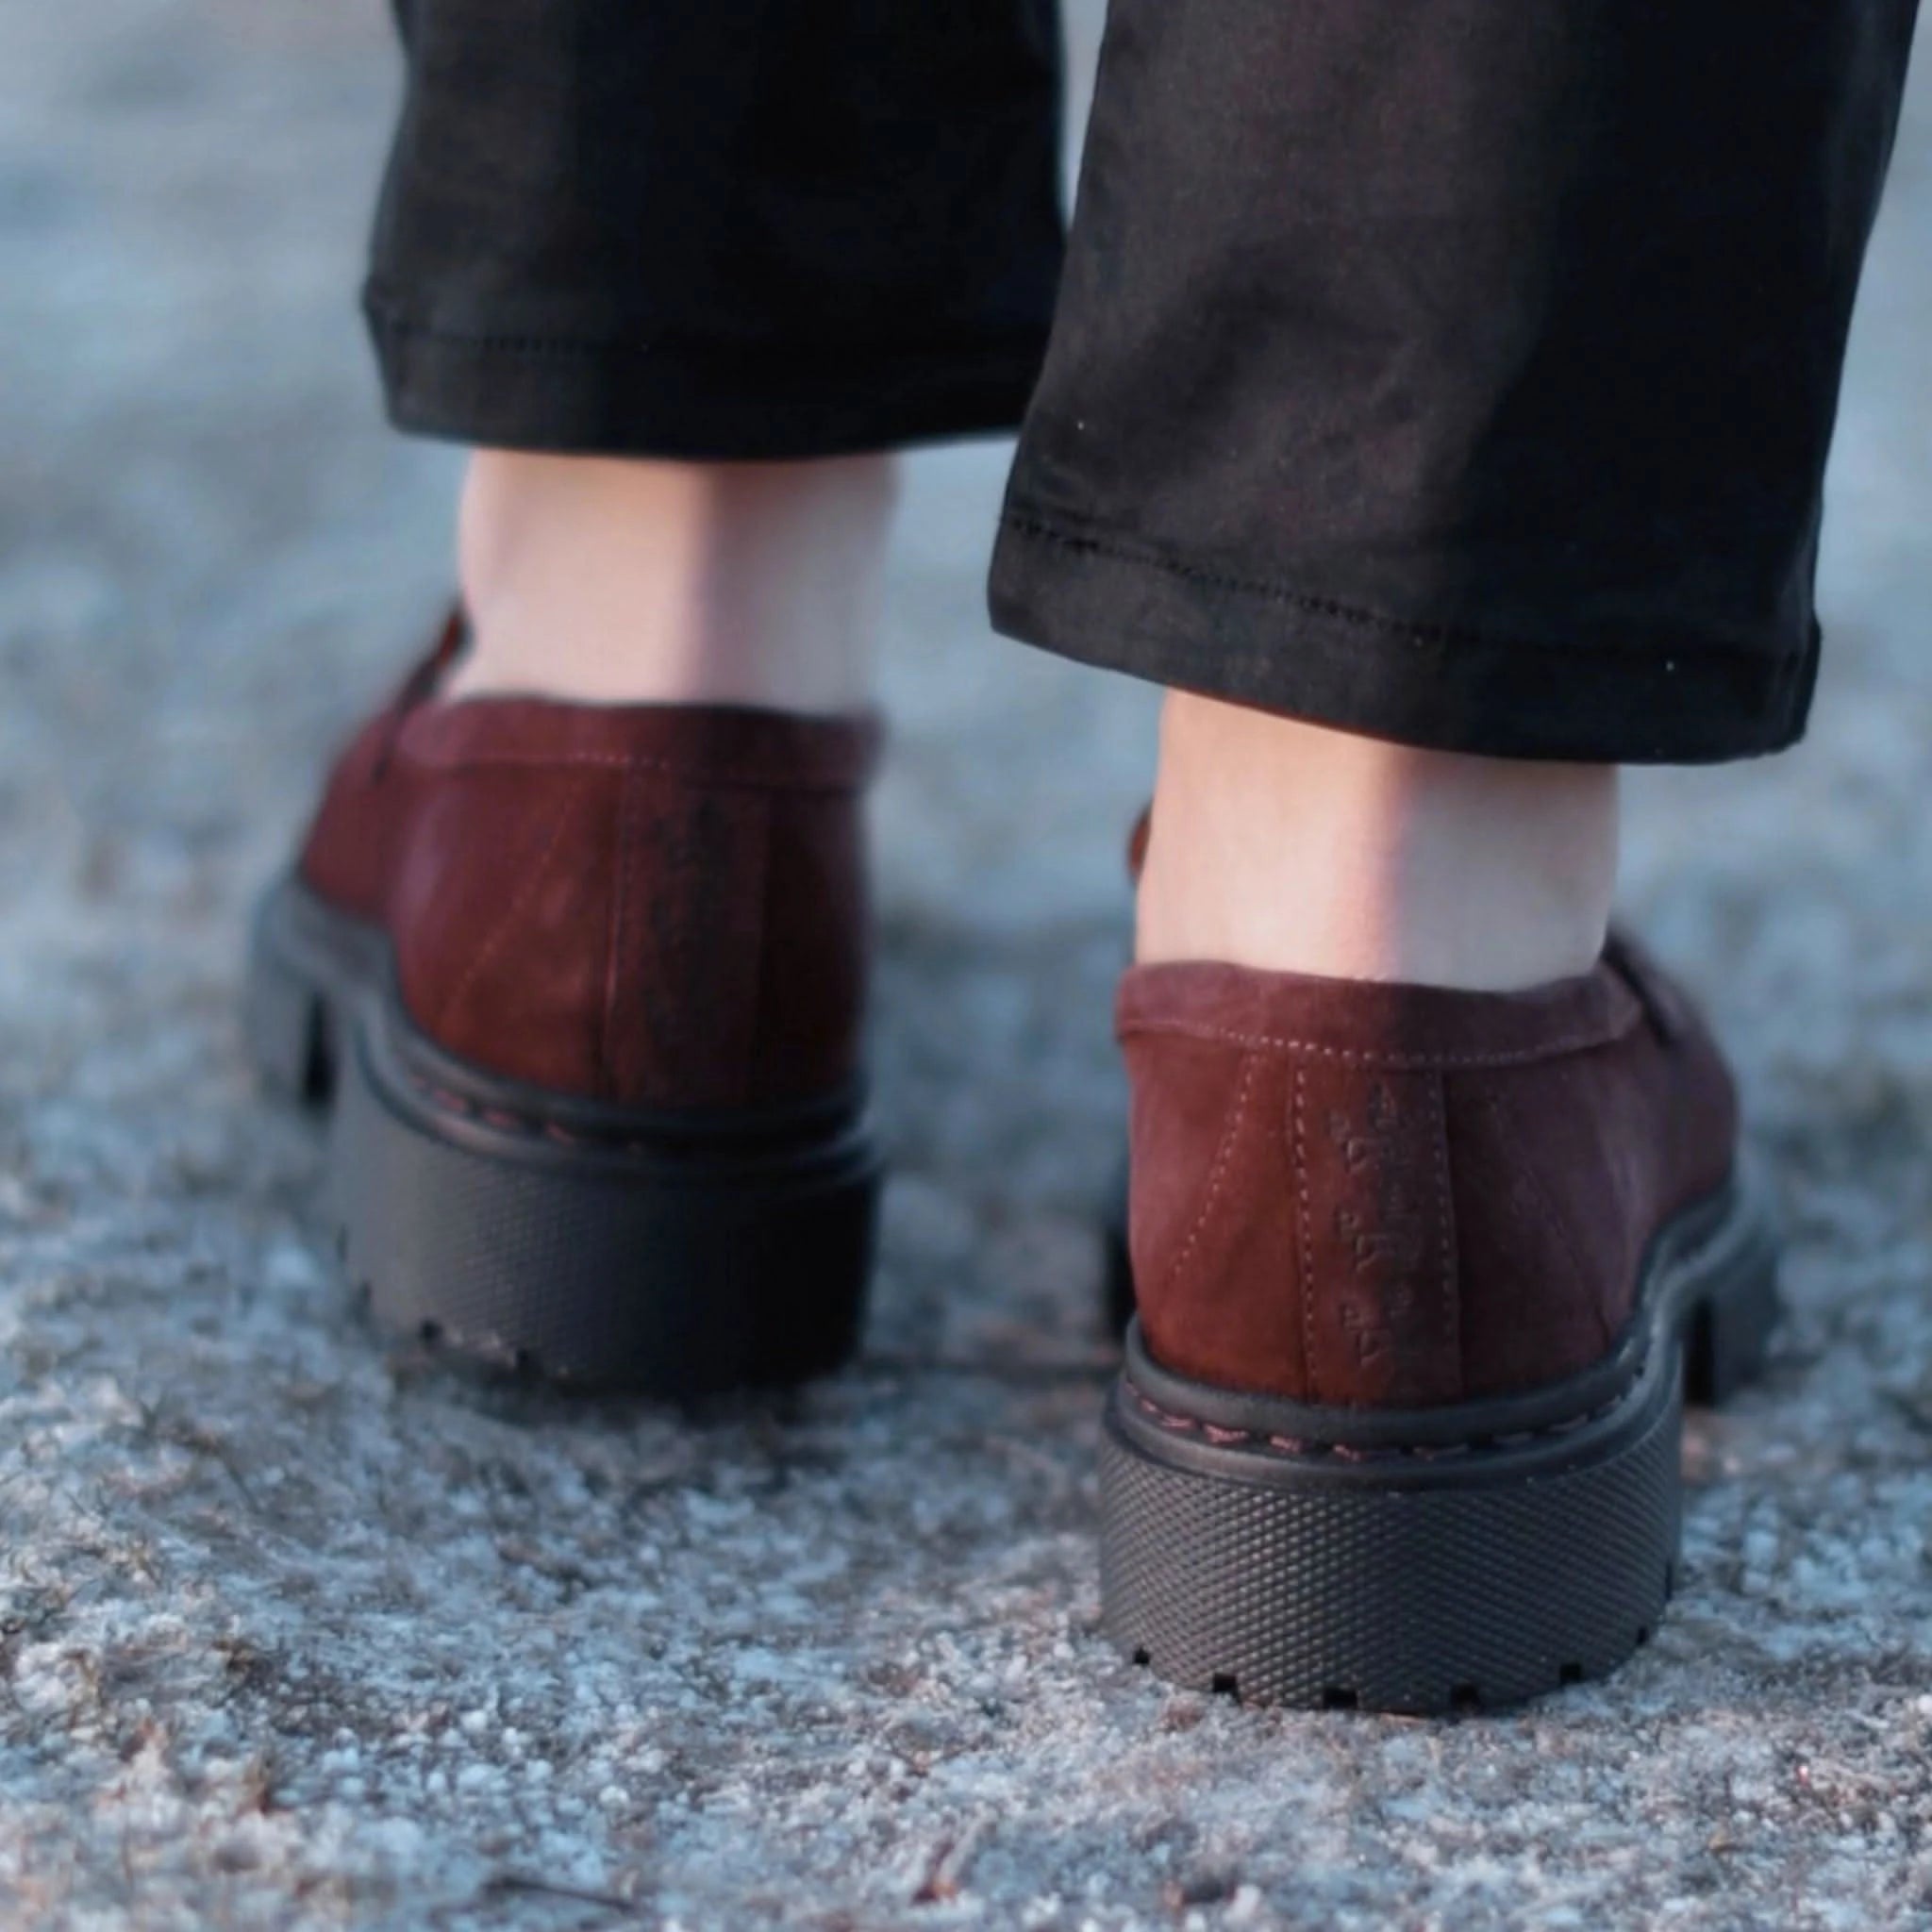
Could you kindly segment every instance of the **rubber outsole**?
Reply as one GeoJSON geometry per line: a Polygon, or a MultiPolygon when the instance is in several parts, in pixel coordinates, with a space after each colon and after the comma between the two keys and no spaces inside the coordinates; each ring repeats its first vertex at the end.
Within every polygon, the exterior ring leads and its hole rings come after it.
{"type": "Polygon", "coordinates": [[[1407,1444],[1391,1440],[1386,1416],[1366,1439],[1344,1412],[1324,1419],[1302,1407],[1186,1389],[1152,1367],[1130,1330],[1128,1365],[1110,1399],[1102,1451],[1102,1595],[1105,1630],[1123,1653],[1171,1682],[1258,1704],[1427,1714],[1509,1707],[1562,1686],[1605,1676],[1650,1639],[1673,1591],[1682,1526],[1681,1438],[1686,1393],[1722,1401],[1759,1373],[1777,1308],[1774,1239],[1755,1190],[1741,1183],[1676,1221],[1656,1245],[1624,1385],[1606,1392],[1598,1371],[1567,1411],[1561,1393],[1485,1406],[1407,1444]]]}
{"type": "Polygon", "coordinates": [[[451,1061],[414,1033],[387,987],[387,948],[380,935],[335,913],[291,880],[266,896],[254,927],[247,1007],[248,1043],[266,1086],[331,1113],[328,1194],[346,1275],[378,1328],[465,1367],[573,1387],[683,1400],[742,1388],[791,1385],[838,1369],[857,1349],[873,1266],[882,1168],[859,1095],[769,1114],[681,1115],[616,1108],[524,1088],[451,1061]]]}

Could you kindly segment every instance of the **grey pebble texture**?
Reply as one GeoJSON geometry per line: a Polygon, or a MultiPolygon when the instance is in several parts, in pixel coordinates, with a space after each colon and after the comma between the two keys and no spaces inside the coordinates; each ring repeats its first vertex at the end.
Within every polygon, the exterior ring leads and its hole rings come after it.
{"type": "Polygon", "coordinates": [[[235,1024],[244,917],[299,821],[325,751],[399,664],[447,587],[452,455],[385,434],[350,298],[396,74],[377,0],[19,0],[0,9],[0,1924],[24,1927],[1505,1927],[1932,1926],[1932,80],[1923,58],[1847,388],[1826,571],[1832,652],[1811,741],[1780,762],[1632,783],[1628,899],[1653,941],[1719,1008],[1792,1231],[1790,1316],[1765,1389],[1693,1431],[1683,1586],[1657,1640],[1614,1680],[1498,1720],[1424,1723],[1265,1714],[1165,1688],[1117,1660],[1097,1632],[1094,1469],[1108,1351],[1094,1332],[1094,1218],[1120,1131],[1108,1006],[1127,924],[1119,851],[1149,767],[1150,694],[990,639],[979,587],[1005,453],[989,445],[918,459],[892,587],[888,685],[897,741],[879,807],[884,954],[876,1058],[894,1157],[875,1322],[857,1369],[791,1401],[675,1414],[486,1393],[372,1345],[335,1277],[316,1209],[317,1137],[255,1099],[235,1024]]]}

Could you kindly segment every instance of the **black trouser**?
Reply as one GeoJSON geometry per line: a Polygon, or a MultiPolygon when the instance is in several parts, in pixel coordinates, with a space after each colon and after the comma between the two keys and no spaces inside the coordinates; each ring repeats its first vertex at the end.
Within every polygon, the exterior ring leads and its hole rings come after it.
{"type": "Polygon", "coordinates": [[[367,302],[397,424],[481,444],[679,458],[788,458],[1024,425],[991,577],[994,621],[1011,635],[1116,669],[1373,734],[1476,753],[1626,761],[1707,759],[1776,749],[1801,732],[1818,662],[1813,591],[1823,478],[1854,293],[1894,132],[1918,0],[1113,0],[1079,200],[1060,279],[1058,25],[1045,0],[399,0],[411,56],[408,97],[380,214],[367,302]]]}

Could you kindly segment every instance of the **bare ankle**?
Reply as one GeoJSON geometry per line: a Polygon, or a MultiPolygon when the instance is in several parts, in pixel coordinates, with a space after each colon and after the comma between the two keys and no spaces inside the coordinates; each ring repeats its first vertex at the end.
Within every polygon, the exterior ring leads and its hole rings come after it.
{"type": "Polygon", "coordinates": [[[896,464],[885,457],[793,463],[708,464],[609,460],[478,451],[465,481],[460,529],[460,574],[475,642],[452,683],[453,696],[521,691],[587,702],[731,703],[824,714],[859,708],[870,697],[883,556],[896,492],[896,464]]]}
{"type": "Polygon", "coordinates": [[[1143,963],[1207,958],[1264,969],[1482,990],[1518,990],[1588,970],[1601,951],[1617,872],[1618,794],[1616,769],[1484,759],[1397,746],[1176,692],[1166,703],[1153,832],[1141,894],[1138,954],[1143,963]]]}

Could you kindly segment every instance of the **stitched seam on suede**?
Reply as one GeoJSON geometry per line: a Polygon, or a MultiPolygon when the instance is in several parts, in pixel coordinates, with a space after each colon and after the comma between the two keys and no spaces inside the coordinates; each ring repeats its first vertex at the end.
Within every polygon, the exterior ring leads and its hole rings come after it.
{"type": "MultiPolygon", "coordinates": [[[[1277,582],[1210,571],[1151,549],[1140,549],[1115,541],[1075,535],[1024,516],[1009,514],[1002,518],[1004,527],[1074,552],[1108,558],[1213,589],[1288,605],[1314,616],[1325,617],[1364,629],[1388,633],[1417,644],[1467,645],[1545,654],[1574,649],[1574,645],[1395,618],[1311,594],[1277,582]]],[[[1807,654],[1767,655],[1747,645],[1710,641],[1698,643],[1695,655],[1738,658],[1771,667],[1782,675],[1807,661],[1807,654]]],[[[1592,641],[1591,649],[1618,656],[1655,659],[1667,655],[1653,647],[1609,640],[1592,641]]]]}
{"type": "Polygon", "coordinates": [[[541,884],[561,847],[563,834],[575,814],[587,781],[579,778],[567,794],[540,858],[454,989],[439,1009],[438,1024],[444,1026],[505,941],[541,884]]]}
{"type": "Polygon", "coordinates": [[[1306,1151],[1306,1070],[1298,1065],[1294,1070],[1292,1091],[1292,1124],[1293,1155],[1297,1190],[1297,1247],[1301,1292],[1303,1377],[1311,1394],[1319,1394],[1316,1365],[1319,1354],[1315,1344],[1314,1278],[1312,1253],[1312,1223],[1311,1191],[1306,1151]]]}
{"type": "Polygon", "coordinates": [[[1565,1036],[1526,1048],[1485,1054],[1436,1056],[1362,1052],[1291,1038],[1243,1033],[1232,1029],[1136,1019],[1119,1028],[1121,1039],[1147,1036],[1195,1039],[1241,1047],[1252,1052],[1270,1051],[1318,1058],[1353,1065],[1405,1072],[1438,1072],[1521,1066],[1613,1043],[1629,1034],[1641,1015],[1634,1010],[1606,1029],[1565,1036]]]}
{"type": "Polygon", "coordinates": [[[1252,1056],[1243,1058],[1241,1073],[1209,1174],[1203,1202],[1182,1247],[1163,1276],[1163,1290],[1171,1290],[1176,1285],[1187,1262],[1191,1259],[1211,1217],[1244,1119],[1257,1063],[1252,1056]]]}
{"type": "Polygon", "coordinates": [[[1124,1387],[1138,1407],[1168,1433],[1198,1436],[1213,1445],[1282,1457],[1326,1457],[1354,1462],[1411,1460],[1429,1461],[1493,1452],[1511,1452],[1535,1443],[1559,1438],[1607,1418],[1630,1404],[1640,1388],[1648,1361],[1647,1355],[1634,1366],[1630,1382],[1593,1409],[1534,1429],[1429,1445],[1419,1444],[1369,1447],[1294,1438],[1266,1431],[1236,1428],[1206,1422],[1164,1407],[1124,1376],[1124,1387]]]}
{"type": "Polygon", "coordinates": [[[805,791],[855,792],[863,788],[863,778],[797,776],[758,770],[724,772],[650,757],[580,752],[545,757],[509,753],[444,758],[418,751],[406,754],[409,762],[437,773],[461,774],[509,769],[555,770],[576,767],[650,771],[702,785],[723,788],[805,791]]]}
{"type": "Polygon", "coordinates": [[[772,841],[772,809],[769,797],[759,802],[756,887],[754,897],[757,923],[750,941],[754,967],[750,986],[752,1014],[744,1034],[743,1057],[737,1074],[741,1093],[749,1092],[759,1050],[766,1004],[765,991],[769,957],[765,941],[768,924],[772,841]]]}
{"type": "Polygon", "coordinates": [[[599,1085],[607,1098],[615,1096],[621,1086],[621,1071],[614,1063],[612,1049],[622,973],[626,921],[630,898],[629,878],[637,806],[635,775],[627,773],[619,792],[617,849],[611,909],[608,937],[604,999],[599,1030],[598,1052],[599,1085]]]}
{"type": "Polygon", "coordinates": [[[1461,1288],[1454,1235],[1454,1211],[1448,1156],[1448,1118],[1445,1078],[1439,1073],[1430,1085],[1437,1122],[1434,1141],[1440,1246],[1443,1286],[1441,1346],[1447,1358],[1456,1362],[1458,1395],[1466,1390],[1467,1380],[1462,1352],[1460,1315],[1461,1288]]]}
{"type": "MultiPolygon", "coordinates": [[[[1517,1170],[1541,1207],[1545,1219],[1570,1264],[1578,1290],[1594,1312],[1604,1345],[1608,1346],[1615,1341],[1615,1334],[1591,1289],[1591,1277],[1567,1216],[1561,1213],[1533,1162],[1522,1161],[1517,1170]]],[[[1528,1141],[1513,1103],[1491,1082],[1483,1082],[1482,1092],[1500,1131],[1507,1129],[1507,1137],[1524,1143],[1528,1141]]]]}

